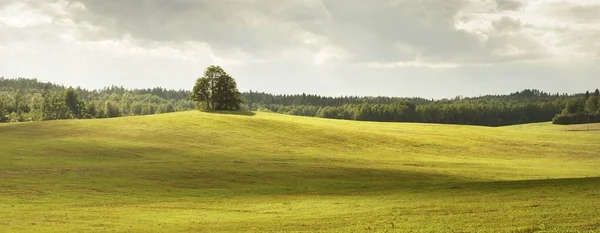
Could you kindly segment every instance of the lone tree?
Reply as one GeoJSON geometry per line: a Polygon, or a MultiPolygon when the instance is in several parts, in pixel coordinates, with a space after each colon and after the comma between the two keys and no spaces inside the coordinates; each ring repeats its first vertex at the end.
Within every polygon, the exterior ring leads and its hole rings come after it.
{"type": "Polygon", "coordinates": [[[208,110],[239,110],[242,102],[241,97],[241,93],[238,91],[236,81],[220,67],[215,65],[207,67],[203,77],[197,79],[191,95],[191,99],[197,102],[199,107],[208,110]]]}

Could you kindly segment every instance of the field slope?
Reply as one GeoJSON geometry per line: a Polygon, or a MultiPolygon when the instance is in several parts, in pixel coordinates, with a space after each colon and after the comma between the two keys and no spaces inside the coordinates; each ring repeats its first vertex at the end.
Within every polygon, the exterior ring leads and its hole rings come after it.
{"type": "Polygon", "coordinates": [[[253,116],[191,112],[98,120],[74,120],[0,125],[0,232],[221,232],[225,231],[282,232],[304,231],[309,232],[544,232],[600,231],[600,133],[598,125],[571,128],[547,123],[496,128],[444,125],[342,121],[259,113],[253,116]]]}

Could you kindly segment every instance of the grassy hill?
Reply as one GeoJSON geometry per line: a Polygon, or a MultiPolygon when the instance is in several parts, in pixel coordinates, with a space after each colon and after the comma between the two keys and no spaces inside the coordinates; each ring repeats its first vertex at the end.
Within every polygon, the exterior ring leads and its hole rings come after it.
{"type": "Polygon", "coordinates": [[[97,120],[75,120],[9,124],[0,124],[0,232],[30,231],[59,232],[166,232],[279,231],[376,232],[469,232],[600,231],[600,125],[582,126],[557,126],[547,123],[497,128],[446,125],[342,121],[259,113],[253,116],[190,112],[170,114],[97,120]]]}

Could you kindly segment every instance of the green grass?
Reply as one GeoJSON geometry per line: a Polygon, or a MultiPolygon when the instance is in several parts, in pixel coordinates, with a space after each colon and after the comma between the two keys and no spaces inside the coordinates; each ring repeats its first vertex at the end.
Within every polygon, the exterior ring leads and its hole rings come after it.
{"type": "Polygon", "coordinates": [[[0,125],[0,232],[212,232],[235,231],[270,232],[562,232],[600,232],[600,125],[583,126],[558,126],[547,123],[495,128],[448,125],[343,121],[259,113],[253,116],[192,112],[97,120],[74,120],[0,125]]]}

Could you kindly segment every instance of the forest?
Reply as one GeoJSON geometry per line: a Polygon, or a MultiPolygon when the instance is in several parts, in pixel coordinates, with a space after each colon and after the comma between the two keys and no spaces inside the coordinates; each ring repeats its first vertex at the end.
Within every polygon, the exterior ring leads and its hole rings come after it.
{"type": "Polygon", "coordinates": [[[593,123],[600,122],[600,90],[596,89],[593,94],[586,92],[584,96],[580,98],[571,99],[567,103],[564,109],[560,114],[556,115],[553,119],[553,123],[558,124],[570,124],[593,123]]]}
{"type": "Polygon", "coordinates": [[[79,118],[78,119],[104,118],[137,115],[145,115],[190,110],[195,108],[195,103],[189,99],[189,92],[182,90],[167,90],[163,88],[141,89],[126,89],[122,87],[111,86],[100,90],[91,90],[67,87],[51,83],[38,81],[37,79],[10,79],[0,78],[0,122],[15,122],[79,118]]]}
{"type": "MultiPolygon", "coordinates": [[[[329,97],[308,94],[278,95],[252,91],[241,93],[241,111],[260,111],[302,116],[365,121],[398,122],[412,122],[496,126],[552,121],[557,124],[570,124],[594,122],[600,121],[598,89],[594,93],[568,94],[552,94],[537,90],[528,89],[505,95],[488,95],[476,97],[459,97],[438,100],[419,98],[339,96],[329,97]]],[[[24,78],[12,79],[0,78],[0,122],[19,122],[64,119],[87,119],[156,114],[197,109],[197,103],[191,99],[192,93],[187,90],[168,90],[160,87],[148,89],[129,89],[113,86],[97,90],[89,90],[78,87],[67,87],[47,82],[24,78]]]]}
{"type": "MultiPolygon", "coordinates": [[[[420,98],[370,97],[323,97],[315,95],[275,95],[250,91],[242,95],[248,109],[294,115],[339,119],[388,122],[411,122],[495,126],[500,126],[551,121],[555,119],[554,123],[562,123],[561,118],[565,108],[576,103],[579,107],[586,97],[582,94],[552,94],[537,90],[528,89],[506,95],[488,95],[468,98],[458,97],[451,99],[431,100],[420,98]]],[[[568,121],[569,124],[595,122],[587,117],[585,122],[580,119],[568,121]]],[[[584,108],[578,107],[576,112],[568,111],[567,113],[575,113],[584,108]]],[[[577,113],[578,117],[583,113],[577,113]]]]}

